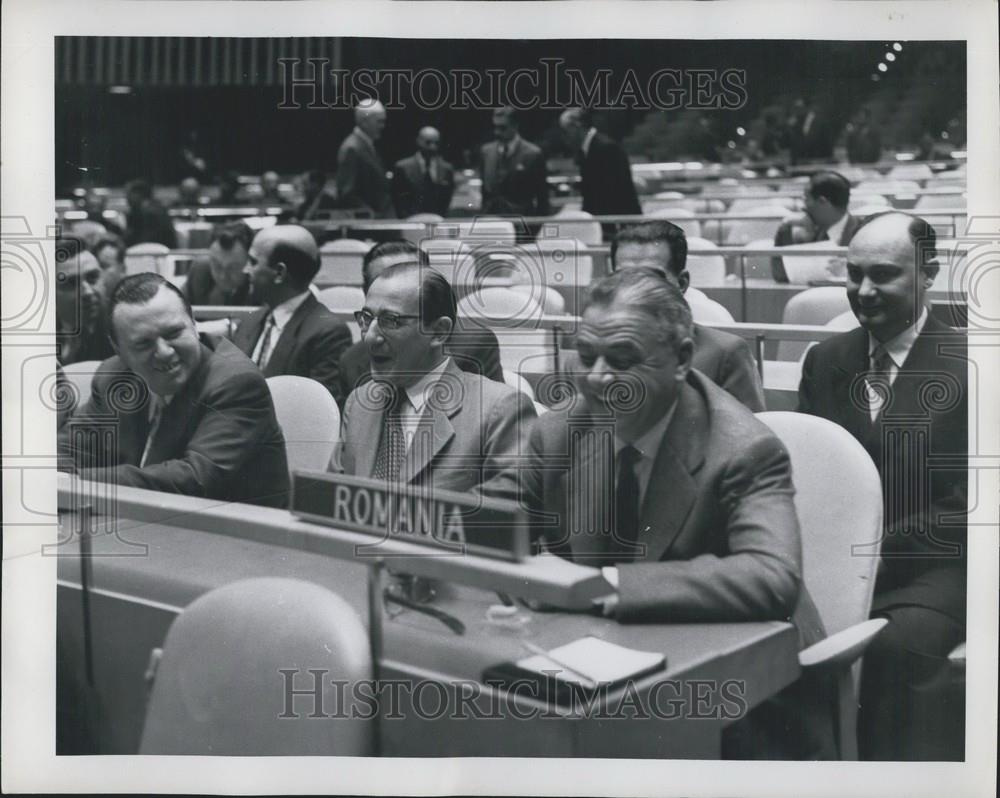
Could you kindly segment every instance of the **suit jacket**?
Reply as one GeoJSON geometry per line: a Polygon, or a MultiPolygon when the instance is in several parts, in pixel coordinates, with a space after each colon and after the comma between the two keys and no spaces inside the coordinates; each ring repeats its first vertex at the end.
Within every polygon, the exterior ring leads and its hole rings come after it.
{"type": "MultiPolygon", "coordinates": [[[[619,562],[619,621],[682,622],[788,620],[794,613],[803,646],[823,637],[822,624],[801,584],[801,547],[788,454],[776,436],[738,402],[694,370],[683,387],[658,452],[640,512],[640,555],[633,561],[619,562]]],[[[516,469],[521,498],[529,511],[536,540],[565,557],[587,565],[604,565],[618,560],[610,550],[610,535],[594,532],[606,527],[615,478],[607,478],[613,434],[607,420],[590,417],[581,401],[568,409],[543,414],[533,426],[524,460],[516,469]]],[[[504,497],[507,484],[499,480],[484,487],[484,493],[504,497]]]]}
{"type": "Polygon", "coordinates": [[[518,214],[528,216],[544,216],[549,214],[549,196],[545,158],[540,148],[520,137],[514,143],[504,159],[500,158],[499,143],[495,141],[486,144],[481,148],[482,210],[487,213],[518,214]]]}
{"type": "Polygon", "coordinates": [[[753,412],[759,412],[765,410],[763,389],[758,370],[748,344],[741,337],[709,327],[695,324],[693,328],[695,344],[692,365],[717,385],[723,388],[753,412]]]}
{"type": "Polygon", "coordinates": [[[210,264],[204,260],[199,260],[192,264],[183,287],[182,292],[192,306],[199,305],[230,306],[246,306],[257,303],[251,299],[251,289],[248,277],[244,276],[236,290],[231,292],[224,291],[216,284],[211,272],[210,264]]]}
{"type": "Polygon", "coordinates": [[[805,358],[799,393],[799,410],[829,419],[845,427],[868,451],[882,476],[884,504],[884,531],[881,568],[876,585],[875,609],[908,604],[933,608],[963,622],[965,614],[965,554],[967,498],[967,345],[965,336],[930,316],[890,389],[890,398],[873,425],[865,399],[863,377],[869,371],[868,332],[858,327],[812,347],[805,358]],[[926,458],[949,458],[953,463],[934,468],[926,458]],[[944,513],[954,514],[950,520],[941,518],[944,513]]]}
{"type": "Polygon", "coordinates": [[[176,233],[172,222],[165,208],[155,200],[144,200],[138,208],[130,208],[126,215],[127,223],[127,229],[125,235],[125,242],[128,247],[142,243],[159,243],[172,249],[177,247],[176,233]]]}
{"type": "MultiPolygon", "coordinates": [[[[480,374],[492,380],[503,383],[504,379],[497,338],[491,330],[484,328],[476,331],[454,331],[445,348],[446,353],[450,355],[462,370],[475,374],[480,374]]],[[[342,395],[345,399],[355,388],[371,380],[369,351],[363,341],[352,344],[340,357],[340,375],[342,395]]]]}
{"type": "Polygon", "coordinates": [[[339,203],[346,208],[368,208],[378,217],[390,216],[390,199],[389,186],[384,165],[374,146],[353,130],[341,144],[338,152],[336,181],[339,203]]]}
{"type": "MultiPolygon", "coordinates": [[[[264,378],[281,375],[293,375],[311,378],[324,385],[338,403],[342,404],[344,397],[340,372],[340,358],[353,341],[348,327],[338,319],[310,292],[286,324],[273,348],[263,371],[264,378]]],[[[242,322],[234,335],[234,344],[249,357],[252,355],[269,313],[269,308],[263,307],[242,322]]]]}
{"type": "MultiPolygon", "coordinates": [[[[427,445],[410,445],[398,479],[404,483],[467,492],[489,479],[498,477],[509,465],[518,448],[522,425],[535,418],[534,406],[526,395],[504,384],[460,370],[452,360],[443,372],[442,380],[446,387],[434,392],[424,410],[424,418],[430,418],[427,445]]],[[[385,428],[385,393],[379,383],[369,382],[356,389],[347,400],[342,420],[342,464],[345,473],[367,477],[372,476],[382,435],[385,428]]]]}
{"type": "Polygon", "coordinates": [[[82,328],[74,334],[60,333],[57,326],[56,338],[57,346],[56,350],[57,362],[62,365],[69,365],[74,363],[97,360],[102,361],[114,354],[107,328],[107,311],[102,307],[92,327],[88,328],[82,328]]]}
{"type": "MultiPolygon", "coordinates": [[[[789,246],[797,244],[812,243],[820,240],[820,230],[809,216],[803,216],[783,221],[779,226],[775,236],[774,246],[789,246]]],[[[850,243],[862,220],[847,213],[847,219],[839,239],[836,243],[837,246],[846,246],[850,243]]],[[[772,272],[775,282],[789,283],[781,258],[771,258],[772,272]]]]}
{"type": "Polygon", "coordinates": [[[397,214],[402,219],[418,213],[430,213],[447,216],[454,190],[454,170],[451,164],[441,158],[437,158],[437,173],[433,180],[429,177],[424,159],[420,152],[397,162],[394,167],[391,187],[394,206],[397,214]]]}
{"type": "Polygon", "coordinates": [[[73,461],[83,478],[184,495],[281,507],[287,503],[288,468],[283,438],[266,383],[256,367],[232,343],[222,340],[214,351],[203,344],[201,364],[183,389],[177,393],[166,407],[153,438],[145,466],[140,466],[149,433],[149,393],[145,384],[116,356],[103,362],[93,380],[91,398],[59,432],[60,455],[73,461]]]}
{"type": "Polygon", "coordinates": [[[628,157],[620,144],[598,132],[591,140],[586,157],[581,157],[580,170],[583,196],[582,209],[594,215],[638,214],[642,212],[632,178],[628,157]]]}

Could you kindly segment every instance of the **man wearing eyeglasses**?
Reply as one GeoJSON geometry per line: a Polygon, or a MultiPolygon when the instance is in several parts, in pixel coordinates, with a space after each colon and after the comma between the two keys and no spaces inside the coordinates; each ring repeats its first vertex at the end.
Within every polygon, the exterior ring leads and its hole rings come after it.
{"type": "Polygon", "coordinates": [[[322,384],[338,402],[342,401],[339,358],[351,343],[350,331],[310,292],[310,285],[319,268],[319,254],[315,240],[309,231],[298,225],[282,225],[261,230],[254,238],[249,249],[245,271],[249,276],[252,293],[265,305],[241,324],[234,337],[234,343],[255,363],[265,376],[292,375],[308,377],[322,384]]]}
{"type": "Polygon", "coordinates": [[[355,314],[369,355],[372,381],[356,387],[346,402],[342,422],[342,468],[349,474],[408,484],[431,485],[436,488],[467,491],[502,472],[507,458],[516,453],[520,426],[536,417],[530,398],[509,386],[460,369],[445,349],[457,321],[457,303],[451,286],[441,274],[425,266],[405,262],[386,268],[370,285],[363,309],[355,314]]]}

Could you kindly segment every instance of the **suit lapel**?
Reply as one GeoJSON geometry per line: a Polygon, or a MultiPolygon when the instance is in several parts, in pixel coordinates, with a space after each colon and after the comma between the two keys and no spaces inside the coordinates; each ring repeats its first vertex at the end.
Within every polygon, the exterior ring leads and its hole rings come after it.
{"type": "MultiPolygon", "coordinates": [[[[456,434],[451,420],[461,409],[461,398],[464,392],[456,390],[442,393],[455,399],[443,407],[437,402],[428,402],[425,406],[421,419],[400,471],[399,480],[403,483],[411,482],[430,464],[447,445],[456,434]],[[429,419],[429,433],[426,425],[429,419]]],[[[464,381],[463,374],[452,360],[442,375],[442,379],[464,381]]]]}
{"type": "Polygon", "coordinates": [[[273,349],[263,372],[266,377],[286,374],[288,361],[298,339],[299,330],[317,303],[316,298],[310,293],[295,311],[282,331],[273,349]]]}
{"type": "Polygon", "coordinates": [[[261,333],[263,322],[268,313],[268,309],[263,307],[249,316],[246,320],[242,322],[235,336],[235,343],[248,357],[252,357],[253,351],[261,333]]]}
{"type": "MultiPolygon", "coordinates": [[[[209,359],[214,355],[213,351],[202,345],[202,359],[197,372],[188,382],[181,391],[174,395],[169,404],[164,408],[159,425],[154,434],[146,464],[155,464],[180,457],[183,453],[182,444],[190,439],[189,426],[194,423],[197,416],[194,410],[201,394],[203,384],[208,371],[209,359]]],[[[139,459],[145,446],[145,438],[139,445],[139,459]]]]}
{"type": "Polygon", "coordinates": [[[862,327],[849,333],[848,346],[845,358],[840,362],[834,363],[832,376],[833,398],[840,416],[842,425],[860,441],[866,445],[873,432],[873,427],[869,413],[864,401],[866,395],[864,386],[860,381],[869,369],[868,346],[868,334],[862,327]]]}

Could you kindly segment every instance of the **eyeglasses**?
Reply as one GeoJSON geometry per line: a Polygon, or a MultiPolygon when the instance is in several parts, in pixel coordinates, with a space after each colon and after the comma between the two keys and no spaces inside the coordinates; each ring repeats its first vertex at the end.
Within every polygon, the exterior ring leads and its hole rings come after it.
{"type": "Polygon", "coordinates": [[[405,320],[414,320],[420,318],[418,315],[399,314],[388,311],[382,311],[376,315],[367,310],[354,311],[354,317],[362,332],[367,331],[373,321],[378,321],[379,326],[382,331],[393,331],[401,328],[405,320]]]}

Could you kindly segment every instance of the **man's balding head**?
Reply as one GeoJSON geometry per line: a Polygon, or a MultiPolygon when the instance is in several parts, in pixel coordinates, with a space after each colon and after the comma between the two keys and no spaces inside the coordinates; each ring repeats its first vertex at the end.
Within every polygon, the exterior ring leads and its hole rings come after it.
{"type": "Polygon", "coordinates": [[[933,283],[938,270],[936,259],[936,236],[933,228],[923,219],[896,210],[872,216],[865,220],[853,237],[848,248],[847,293],[852,309],[861,325],[880,341],[886,342],[916,322],[924,305],[926,293],[933,283]]]}
{"type": "Polygon", "coordinates": [[[426,157],[432,157],[437,155],[440,149],[440,133],[435,127],[427,126],[420,129],[416,141],[417,147],[420,153],[426,157]]]}
{"type": "Polygon", "coordinates": [[[580,108],[571,108],[561,114],[559,122],[564,139],[572,151],[580,149],[586,136],[592,125],[590,113],[586,109],[580,108]]]}
{"type": "Polygon", "coordinates": [[[375,142],[380,138],[386,123],[386,111],[383,105],[376,99],[367,99],[359,102],[354,111],[356,125],[375,142]]]}
{"type": "Polygon", "coordinates": [[[246,270],[249,275],[256,296],[272,307],[306,290],[319,269],[319,251],[314,237],[306,228],[296,225],[279,225],[258,231],[251,244],[246,270]]]}

